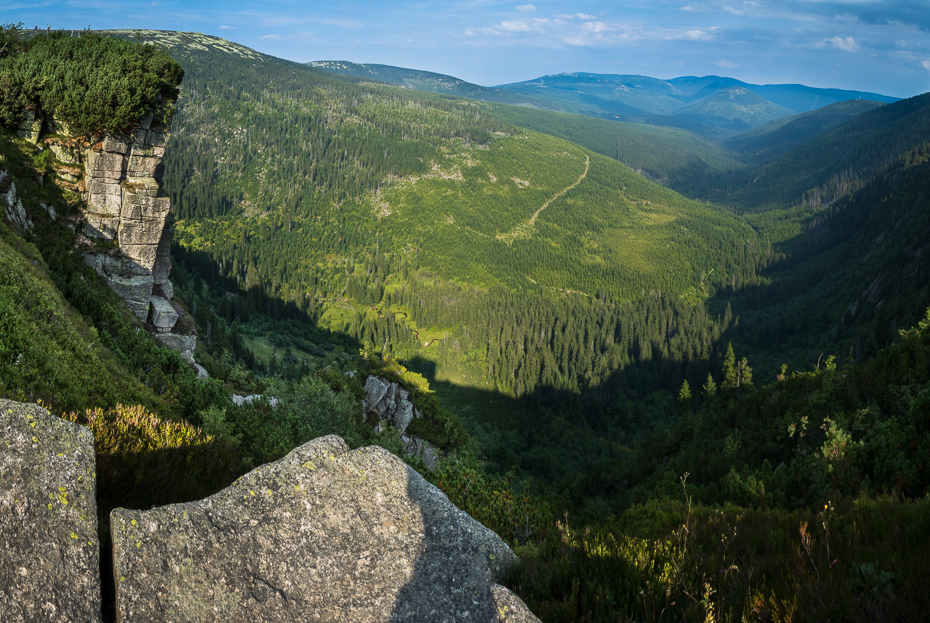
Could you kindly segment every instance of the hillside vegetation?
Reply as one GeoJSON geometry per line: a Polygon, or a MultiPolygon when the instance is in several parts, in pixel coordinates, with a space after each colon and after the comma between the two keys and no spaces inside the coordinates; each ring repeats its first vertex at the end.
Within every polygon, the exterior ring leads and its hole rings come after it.
{"type": "MultiPolygon", "coordinates": [[[[544,621],[733,621],[917,620],[928,610],[930,466],[930,272],[927,233],[930,154],[924,96],[855,113],[862,103],[816,111],[736,140],[743,152],[726,153],[689,134],[500,106],[338,76],[199,34],[145,31],[140,36],[168,47],[184,74],[164,176],[178,219],[172,279],[198,334],[197,358],[212,374],[201,382],[177,354],[157,346],[127,307],[83,263],[72,232],[42,205],[66,215],[81,209],[81,197],[38,178],[51,165],[48,153],[0,128],[0,163],[35,223],[35,232],[20,234],[0,221],[0,396],[42,403],[95,433],[102,548],[110,509],[190,501],[219,490],[250,469],[322,434],[339,434],[353,447],[374,443],[402,455],[397,431],[372,429],[361,413],[362,382],[371,373],[404,383],[425,415],[416,428],[446,454],[436,471],[407,459],[463,509],[499,533],[522,558],[506,581],[544,621]],[[731,206],[691,200],[623,165],[619,158],[672,186],[702,179],[731,206]],[[766,183],[723,190],[752,154],[763,161],[766,183]],[[836,166],[853,166],[855,178],[825,197],[836,166]],[[274,396],[239,408],[230,399],[233,392],[274,396]]],[[[110,45],[87,33],[16,48],[16,67],[58,45],[78,60],[110,45]]],[[[120,42],[112,67],[149,57],[151,46],[120,42]]],[[[689,79],[680,87],[695,95],[719,88],[718,80],[689,79]]],[[[56,93],[63,73],[42,87],[56,93]]]]}
{"type": "Polygon", "coordinates": [[[129,131],[152,109],[155,100],[163,96],[173,96],[183,77],[180,67],[171,57],[155,47],[137,45],[115,38],[85,32],[78,37],[61,32],[26,37],[19,25],[0,26],[0,124],[14,127],[22,121],[27,110],[33,111],[37,108],[56,115],[56,120],[66,123],[72,133],[89,137],[104,132],[119,133],[129,131]]]}

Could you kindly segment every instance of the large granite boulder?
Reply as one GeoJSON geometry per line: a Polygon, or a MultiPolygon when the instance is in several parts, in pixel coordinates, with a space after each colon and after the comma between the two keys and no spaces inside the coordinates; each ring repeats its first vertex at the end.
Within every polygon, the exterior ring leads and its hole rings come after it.
{"type": "Polygon", "coordinates": [[[276,462],[257,468],[223,491],[204,500],[143,511],[116,509],[111,513],[117,616],[120,622],[184,621],[350,621],[359,623],[372,621],[487,622],[502,620],[500,606],[510,592],[495,587],[494,580],[516,557],[498,536],[455,507],[446,496],[393,455],[376,446],[350,451],[339,437],[329,436],[307,443],[276,462]]]}
{"type": "Polygon", "coordinates": [[[62,622],[102,621],[97,532],[94,438],[90,430],[56,417],[38,406],[0,400],[0,563],[0,621],[11,623],[39,621],[62,622]]]}

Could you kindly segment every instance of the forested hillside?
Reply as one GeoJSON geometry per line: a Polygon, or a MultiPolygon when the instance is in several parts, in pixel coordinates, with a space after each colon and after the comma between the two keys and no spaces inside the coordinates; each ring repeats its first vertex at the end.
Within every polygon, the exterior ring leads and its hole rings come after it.
{"type": "Polygon", "coordinates": [[[526,398],[517,411],[546,403],[551,413],[536,430],[540,437],[500,441],[509,427],[533,435],[515,413],[500,427],[479,436],[490,454],[502,444],[513,446],[494,468],[507,470],[513,457],[539,445],[540,460],[527,460],[519,469],[548,479],[585,466],[651,421],[634,424],[630,414],[658,388],[674,389],[686,378],[700,378],[719,352],[718,336],[735,320],[725,306],[710,313],[703,301],[724,284],[744,285],[779,256],[729,211],[690,201],[615,162],[569,143],[500,122],[470,102],[343,80],[310,68],[268,59],[257,60],[178,46],[173,52],[187,72],[175,127],[177,139],[166,159],[166,186],[172,190],[178,215],[177,238],[193,271],[201,272],[216,264],[222,277],[249,293],[224,306],[230,321],[286,314],[259,301],[276,300],[324,328],[348,334],[373,350],[429,365],[439,377],[526,398]],[[566,435],[593,450],[567,459],[566,435]],[[212,78],[220,73],[228,78],[220,89],[212,78]]]}
{"type": "Polygon", "coordinates": [[[930,95],[924,94],[873,109],[856,116],[821,137],[795,148],[776,161],[756,169],[749,169],[722,176],[710,182],[707,198],[737,207],[741,212],[758,212],[803,204],[818,206],[829,203],[859,187],[899,155],[930,140],[930,95]]]}
{"type": "MultiPolygon", "coordinates": [[[[403,453],[397,431],[372,429],[361,413],[362,379],[374,373],[404,383],[426,415],[418,425],[445,456],[436,470],[407,458],[464,510],[499,533],[522,558],[506,580],[544,621],[683,620],[916,620],[927,613],[930,387],[930,248],[927,243],[930,157],[925,95],[893,104],[847,103],[801,115],[736,138],[722,149],[694,135],[417,92],[275,59],[220,39],[190,33],[120,32],[166,46],[179,68],[157,48],[93,36],[26,38],[14,27],[15,57],[0,52],[0,84],[44,66],[85,69],[97,49],[111,62],[139,69],[149,100],[99,121],[78,105],[74,118],[94,133],[125,128],[110,121],[139,117],[184,74],[163,177],[177,215],[173,278],[184,323],[197,325],[197,359],[212,375],[203,381],[178,357],[150,340],[146,328],[82,261],[74,232],[52,215],[80,212],[81,195],[55,184],[55,152],[13,134],[36,96],[68,106],[67,72],[17,84],[0,120],[0,194],[15,188],[36,229],[25,234],[0,221],[0,396],[43,403],[94,431],[99,470],[98,503],[104,544],[107,512],[115,506],[139,508],[198,499],[314,437],[337,433],[354,447],[373,443],[403,453]],[[232,393],[275,396],[235,407],[232,393]]],[[[693,96],[718,83],[694,78],[685,86],[693,96]]]]}

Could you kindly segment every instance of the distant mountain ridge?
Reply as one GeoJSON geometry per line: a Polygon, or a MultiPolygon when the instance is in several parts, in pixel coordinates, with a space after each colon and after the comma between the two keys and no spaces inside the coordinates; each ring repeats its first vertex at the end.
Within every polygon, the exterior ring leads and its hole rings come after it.
{"type": "Polygon", "coordinates": [[[378,64],[359,64],[346,61],[314,61],[310,66],[339,74],[372,79],[411,89],[562,112],[568,112],[622,121],[683,128],[708,136],[737,134],[795,114],[812,111],[834,103],[852,100],[867,100],[889,104],[900,99],[876,93],[836,89],[825,89],[796,84],[772,85],[754,85],[732,78],[716,76],[686,76],[666,80],[636,75],[599,74],[582,72],[549,75],[522,82],[486,87],[464,81],[448,75],[378,64]]]}

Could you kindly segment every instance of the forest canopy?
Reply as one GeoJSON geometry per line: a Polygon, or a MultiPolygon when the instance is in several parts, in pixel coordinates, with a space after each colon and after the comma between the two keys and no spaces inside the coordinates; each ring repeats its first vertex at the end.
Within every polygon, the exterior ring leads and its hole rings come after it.
{"type": "Polygon", "coordinates": [[[106,132],[117,133],[129,131],[147,114],[153,111],[161,96],[174,97],[184,74],[180,65],[165,52],[157,47],[83,31],[78,34],[63,32],[30,33],[22,29],[22,24],[0,25],[0,125],[14,128],[22,122],[26,111],[39,110],[54,114],[57,119],[67,124],[73,133],[90,138],[106,132]]]}

